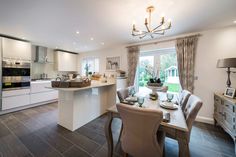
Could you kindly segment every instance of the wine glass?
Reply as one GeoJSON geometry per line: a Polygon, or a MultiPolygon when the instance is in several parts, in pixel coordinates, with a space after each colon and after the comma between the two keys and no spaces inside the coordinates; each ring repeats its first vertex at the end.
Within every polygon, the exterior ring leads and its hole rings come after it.
{"type": "Polygon", "coordinates": [[[170,102],[171,102],[174,96],[173,94],[169,93],[167,93],[167,101],[170,102]]]}
{"type": "Polygon", "coordinates": [[[139,105],[139,107],[142,107],[142,105],[144,102],[144,97],[139,97],[138,96],[137,101],[139,105]]]}
{"type": "Polygon", "coordinates": [[[135,94],[135,89],[133,88],[132,87],[129,91],[129,95],[133,97],[135,94]]]}

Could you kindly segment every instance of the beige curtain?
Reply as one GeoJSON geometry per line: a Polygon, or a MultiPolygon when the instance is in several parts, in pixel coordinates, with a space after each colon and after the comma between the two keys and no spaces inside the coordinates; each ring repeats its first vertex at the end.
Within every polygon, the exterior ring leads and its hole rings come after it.
{"type": "Polygon", "coordinates": [[[194,88],[194,65],[195,55],[197,44],[198,36],[188,36],[190,37],[181,38],[177,39],[176,43],[176,47],[177,57],[178,67],[180,83],[183,89],[190,90],[188,91],[193,92],[194,88]]]}
{"type": "Polygon", "coordinates": [[[139,58],[140,50],[138,46],[134,46],[136,47],[128,47],[127,62],[128,60],[128,86],[132,86],[134,85],[136,72],[139,60],[139,58]]]}

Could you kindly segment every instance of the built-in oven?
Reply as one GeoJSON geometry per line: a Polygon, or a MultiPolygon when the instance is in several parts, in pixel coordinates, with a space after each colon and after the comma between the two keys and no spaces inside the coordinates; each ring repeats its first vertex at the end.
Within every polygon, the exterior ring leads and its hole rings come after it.
{"type": "Polygon", "coordinates": [[[30,79],[31,81],[30,74],[30,69],[31,65],[30,61],[20,61],[5,59],[3,59],[2,64],[2,90],[12,90],[19,89],[30,88],[30,79]]]}

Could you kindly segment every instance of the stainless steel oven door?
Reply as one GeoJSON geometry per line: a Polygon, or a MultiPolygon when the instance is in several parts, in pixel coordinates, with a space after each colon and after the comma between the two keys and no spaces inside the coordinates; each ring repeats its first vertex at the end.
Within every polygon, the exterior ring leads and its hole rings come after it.
{"type": "Polygon", "coordinates": [[[4,76],[3,78],[2,76],[2,89],[5,90],[12,90],[19,89],[30,88],[30,76],[17,76],[11,77],[7,76],[9,77],[4,76]]]}

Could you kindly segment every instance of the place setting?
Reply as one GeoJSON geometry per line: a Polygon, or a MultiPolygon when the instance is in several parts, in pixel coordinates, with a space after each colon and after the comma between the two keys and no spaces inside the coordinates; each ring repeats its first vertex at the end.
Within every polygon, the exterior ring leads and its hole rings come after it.
{"type": "Polygon", "coordinates": [[[174,97],[174,94],[168,93],[166,94],[167,100],[163,101],[160,101],[160,107],[171,110],[175,110],[178,109],[178,105],[173,102],[172,101],[174,97]]]}

